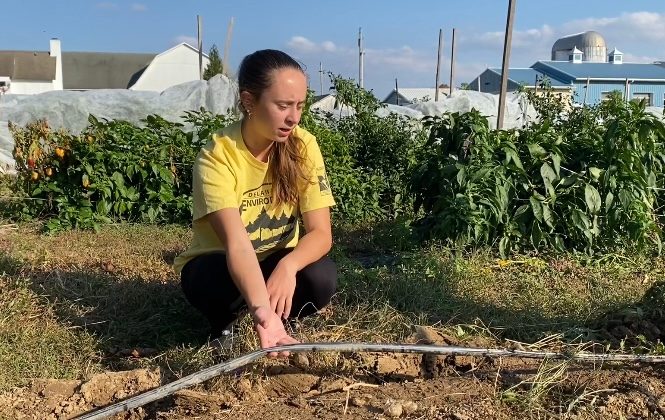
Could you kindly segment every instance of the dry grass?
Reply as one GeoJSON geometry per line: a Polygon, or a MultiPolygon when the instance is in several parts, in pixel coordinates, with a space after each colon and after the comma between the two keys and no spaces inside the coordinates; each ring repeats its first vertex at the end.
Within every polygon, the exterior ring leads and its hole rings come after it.
{"type": "MultiPolygon", "coordinates": [[[[100,355],[95,338],[84,331],[66,324],[62,324],[55,314],[54,305],[43,302],[37,294],[28,287],[30,280],[25,277],[2,274],[0,269],[0,390],[25,384],[29,378],[46,377],[69,379],[85,376],[100,369],[100,355]]],[[[4,263],[0,255],[0,266],[4,263]]]]}
{"type": "MultiPolygon", "coordinates": [[[[0,229],[0,390],[23,384],[29,377],[82,378],[97,370],[160,366],[168,379],[185,375],[226,358],[255,349],[258,345],[249,318],[242,319],[237,328],[241,338],[230,354],[219,355],[207,344],[207,322],[186,303],[169,262],[188,244],[191,235],[187,228],[127,225],[107,226],[98,233],[74,231],[46,237],[34,226],[23,224],[0,229]],[[122,356],[124,349],[151,348],[150,357],[136,358],[122,356]]],[[[409,340],[415,325],[433,325],[436,330],[471,344],[480,339],[498,346],[516,345],[536,349],[560,349],[568,343],[582,343],[594,338],[593,322],[604,314],[638,302],[664,271],[662,259],[616,258],[598,265],[574,256],[545,259],[527,257],[501,262],[482,252],[461,256],[435,246],[422,249],[405,240],[405,226],[398,224],[370,229],[339,229],[333,255],[340,267],[340,290],[331,308],[318,317],[304,320],[297,336],[304,341],[349,341],[394,342],[409,340]]],[[[567,366],[545,365],[533,377],[518,384],[503,384],[496,397],[508,395],[527,402],[528,410],[543,402],[565,375],[567,366]]],[[[310,368],[320,373],[352,374],[357,367],[351,356],[328,353],[312,355],[310,368]]],[[[561,404],[581,405],[595,390],[586,388],[561,399],[561,404]]],[[[257,373],[275,361],[264,361],[252,368],[257,373]]],[[[208,386],[221,386],[224,380],[208,386]]]]}

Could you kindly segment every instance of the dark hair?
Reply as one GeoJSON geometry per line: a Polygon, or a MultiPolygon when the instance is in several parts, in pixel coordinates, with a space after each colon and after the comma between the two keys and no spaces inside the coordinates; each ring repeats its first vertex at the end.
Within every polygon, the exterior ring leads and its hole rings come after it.
{"type": "MultiPolygon", "coordinates": [[[[274,144],[269,156],[270,162],[269,170],[272,180],[272,191],[273,201],[276,206],[287,203],[294,204],[298,201],[298,181],[307,179],[303,170],[304,158],[301,153],[302,147],[302,140],[291,135],[286,142],[274,144]]],[[[304,75],[304,70],[298,62],[283,51],[267,49],[257,51],[244,57],[241,63],[238,74],[239,92],[248,91],[257,101],[261,95],[273,82],[273,73],[278,70],[290,68],[301,71],[304,75]]],[[[247,111],[241,102],[240,106],[243,114],[247,115],[247,111]]]]}

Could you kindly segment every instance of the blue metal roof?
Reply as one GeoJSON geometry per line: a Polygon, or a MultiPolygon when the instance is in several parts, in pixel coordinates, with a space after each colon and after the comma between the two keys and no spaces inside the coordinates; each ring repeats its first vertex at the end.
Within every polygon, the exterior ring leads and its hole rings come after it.
{"type": "Polygon", "coordinates": [[[661,80],[665,83],[665,68],[655,64],[631,63],[616,64],[612,63],[600,63],[592,62],[574,63],[566,61],[538,61],[532,67],[544,73],[549,73],[552,69],[567,75],[572,79],[584,79],[588,78],[603,79],[642,79],[661,80]]]}
{"type": "MultiPolygon", "coordinates": [[[[554,79],[553,77],[546,75],[532,68],[510,68],[508,74],[508,79],[517,84],[528,86],[534,86],[537,76],[539,81],[543,80],[543,78],[547,77],[553,87],[559,87],[570,86],[570,83],[566,83],[562,81],[554,79]]],[[[489,70],[501,76],[501,69],[491,68],[489,70]]]]}

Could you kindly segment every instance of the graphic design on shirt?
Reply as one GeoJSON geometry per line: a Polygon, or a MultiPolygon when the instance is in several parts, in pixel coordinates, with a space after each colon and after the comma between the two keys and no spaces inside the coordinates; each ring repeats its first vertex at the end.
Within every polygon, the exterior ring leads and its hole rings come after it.
{"type": "Polygon", "coordinates": [[[296,227],[297,219],[295,215],[290,215],[283,213],[270,215],[266,209],[272,204],[272,197],[271,184],[267,183],[256,188],[244,192],[240,207],[241,217],[244,212],[249,212],[251,218],[246,226],[246,228],[254,249],[258,253],[271,249],[277,246],[281,243],[287,244],[293,239],[296,234],[296,227]]]}
{"type": "Polygon", "coordinates": [[[327,175],[324,171],[323,176],[319,175],[318,178],[320,193],[323,195],[327,195],[331,194],[331,190],[329,181],[327,177],[327,175]]]}

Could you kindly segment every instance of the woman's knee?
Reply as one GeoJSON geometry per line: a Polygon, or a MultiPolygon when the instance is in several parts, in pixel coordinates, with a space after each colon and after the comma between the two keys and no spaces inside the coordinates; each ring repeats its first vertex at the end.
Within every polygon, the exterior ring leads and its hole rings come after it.
{"type": "Polygon", "coordinates": [[[303,269],[299,274],[300,275],[298,281],[304,282],[305,289],[310,292],[312,303],[320,309],[328,304],[335,293],[337,289],[337,279],[338,277],[336,264],[328,257],[324,257],[316,262],[311,264],[303,269]]]}
{"type": "Polygon", "coordinates": [[[183,268],[181,275],[181,286],[187,300],[195,307],[205,314],[217,312],[221,308],[226,308],[239,296],[239,292],[231,279],[231,277],[226,268],[226,260],[224,255],[220,253],[212,253],[199,256],[187,263],[183,268]]]}

